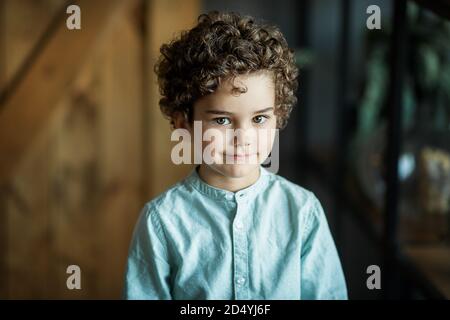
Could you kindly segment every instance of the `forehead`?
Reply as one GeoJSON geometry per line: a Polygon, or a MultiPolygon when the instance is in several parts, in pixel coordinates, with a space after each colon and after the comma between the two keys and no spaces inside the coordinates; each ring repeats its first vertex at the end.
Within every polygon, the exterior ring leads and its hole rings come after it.
{"type": "Polygon", "coordinates": [[[195,102],[195,107],[199,109],[199,111],[214,110],[228,111],[233,113],[248,112],[270,107],[274,107],[275,101],[275,88],[272,77],[267,73],[256,73],[258,74],[241,75],[235,78],[232,84],[231,79],[222,82],[214,93],[203,97],[195,102]],[[239,90],[233,90],[233,83],[237,87],[244,87],[247,91],[243,93],[239,93],[239,90]]]}

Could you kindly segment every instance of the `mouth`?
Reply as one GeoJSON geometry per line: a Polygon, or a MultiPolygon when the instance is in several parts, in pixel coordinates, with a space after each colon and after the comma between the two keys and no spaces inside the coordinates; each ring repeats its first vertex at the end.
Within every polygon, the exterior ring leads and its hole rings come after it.
{"type": "Polygon", "coordinates": [[[257,154],[255,153],[253,154],[234,154],[228,155],[230,154],[225,154],[225,157],[229,159],[240,160],[245,160],[250,159],[254,157],[257,157],[257,154]]]}

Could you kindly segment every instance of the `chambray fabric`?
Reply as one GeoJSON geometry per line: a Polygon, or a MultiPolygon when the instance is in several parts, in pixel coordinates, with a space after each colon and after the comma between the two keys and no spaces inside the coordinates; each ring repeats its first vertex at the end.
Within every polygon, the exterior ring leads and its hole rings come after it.
{"type": "Polygon", "coordinates": [[[289,300],[304,299],[347,299],[347,290],[343,272],[336,248],[322,206],[313,193],[261,167],[258,180],[250,186],[237,192],[231,192],[210,186],[199,177],[196,166],[187,177],[145,205],[136,224],[129,250],[125,274],[124,299],[197,299],[240,300],[255,299],[270,300],[285,299],[289,300]]]}

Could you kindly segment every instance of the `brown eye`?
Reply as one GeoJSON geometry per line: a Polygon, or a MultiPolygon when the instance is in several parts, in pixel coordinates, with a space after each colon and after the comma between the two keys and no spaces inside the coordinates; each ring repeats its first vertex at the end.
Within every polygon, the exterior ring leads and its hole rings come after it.
{"type": "Polygon", "coordinates": [[[220,125],[226,125],[231,123],[231,122],[228,118],[224,117],[219,117],[221,118],[217,118],[213,119],[213,121],[220,125]]]}
{"type": "Polygon", "coordinates": [[[259,115],[255,117],[254,116],[253,121],[258,124],[263,124],[268,118],[268,117],[263,115],[259,115]]]}

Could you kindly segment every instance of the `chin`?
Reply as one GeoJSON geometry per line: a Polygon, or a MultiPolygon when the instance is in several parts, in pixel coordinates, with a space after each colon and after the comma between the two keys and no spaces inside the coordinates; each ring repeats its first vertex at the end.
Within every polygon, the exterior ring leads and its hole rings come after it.
{"type": "Polygon", "coordinates": [[[260,165],[258,164],[217,164],[213,166],[214,170],[229,178],[241,178],[245,177],[254,172],[254,170],[257,170],[260,165]]]}

